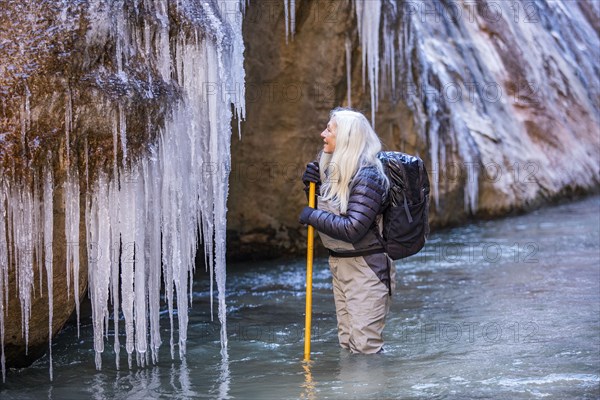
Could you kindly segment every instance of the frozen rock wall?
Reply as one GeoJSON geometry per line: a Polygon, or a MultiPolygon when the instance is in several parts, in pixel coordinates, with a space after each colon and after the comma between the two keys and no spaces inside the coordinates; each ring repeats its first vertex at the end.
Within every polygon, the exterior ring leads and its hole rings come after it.
{"type": "Polygon", "coordinates": [[[75,308],[79,323],[79,300],[87,285],[91,301],[97,369],[101,367],[107,332],[115,331],[112,356],[119,369],[122,349],[126,353],[129,366],[156,362],[161,341],[159,314],[162,306],[169,310],[171,357],[177,349],[180,359],[186,352],[187,311],[191,300],[191,283],[197,250],[202,242],[207,268],[217,284],[223,347],[227,344],[225,329],[225,221],[232,118],[244,116],[242,19],[227,19],[226,12],[243,15],[244,1],[129,0],[113,1],[40,1],[3,3],[0,8],[2,64],[1,70],[0,225],[0,325],[2,336],[2,366],[24,366],[36,358],[75,308]],[[209,96],[209,84],[241,82],[241,96],[209,96]],[[220,174],[213,173],[217,166],[224,166],[220,174]]]}

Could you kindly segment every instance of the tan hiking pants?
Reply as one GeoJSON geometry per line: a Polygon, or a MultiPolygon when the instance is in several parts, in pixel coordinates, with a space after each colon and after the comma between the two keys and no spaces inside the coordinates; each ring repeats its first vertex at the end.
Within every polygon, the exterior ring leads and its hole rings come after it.
{"type": "MultiPolygon", "coordinates": [[[[356,353],[376,353],[383,347],[383,341],[382,332],[385,325],[385,318],[391,302],[390,290],[377,276],[369,266],[362,256],[350,258],[329,257],[329,262],[333,280],[333,288],[338,326],[338,335],[340,346],[356,353]]],[[[390,259],[392,290],[394,289],[395,272],[390,259]]]]}

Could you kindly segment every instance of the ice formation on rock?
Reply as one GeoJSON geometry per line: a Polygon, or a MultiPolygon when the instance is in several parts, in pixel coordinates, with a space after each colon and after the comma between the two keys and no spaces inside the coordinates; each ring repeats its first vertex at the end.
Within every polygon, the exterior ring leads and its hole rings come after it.
{"type": "MultiPolygon", "coordinates": [[[[64,182],[66,266],[69,293],[73,290],[79,319],[80,216],[83,211],[87,244],[89,296],[91,300],[96,368],[100,368],[111,316],[117,369],[123,334],[130,369],[134,354],[138,367],[157,361],[160,343],[161,277],[171,325],[171,355],[177,348],[180,359],[185,357],[188,317],[197,248],[203,242],[207,264],[217,283],[222,346],[227,347],[225,312],[225,256],[226,206],[230,165],[231,120],[245,118],[243,48],[241,25],[245,0],[210,1],[164,0],[105,1],[93,0],[88,7],[90,25],[86,35],[87,46],[113,41],[115,75],[122,85],[130,84],[138,78],[128,75],[132,64],[143,57],[165,82],[179,89],[163,126],[155,126],[156,138],[138,156],[128,153],[128,124],[124,103],[117,100],[113,108],[113,151],[112,170],[89,171],[90,144],[85,143],[85,177],[79,176],[70,143],[77,134],[72,124],[75,113],[69,91],[65,103],[66,178],[64,182]],[[169,36],[174,14],[179,24],[177,37],[169,36]],[[237,18],[227,18],[221,6],[238,12],[237,18]],[[81,185],[84,177],[87,191],[80,211],[81,185]]],[[[4,377],[4,322],[6,298],[15,288],[7,287],[9,266],[14,266],[17,277],[24,333],[27,338],[35,265],[45,266],[47,276],[50,340],[52,333],[52,271],[60,266],[52,264],[53,212],[53,189],[57,183],[50,169],[45,169],[42,179],[31,185],[21,186],[2,171],[0,175],[0,264],[0,332],[2,336],[2,369],[4,377]]],[[[29,123],[31,94],[27,92],[21,107],[22,141],[26,140],[29,123]]],[[[148,85],[146,96],[153,97],[152,85],[148,85]]]]}

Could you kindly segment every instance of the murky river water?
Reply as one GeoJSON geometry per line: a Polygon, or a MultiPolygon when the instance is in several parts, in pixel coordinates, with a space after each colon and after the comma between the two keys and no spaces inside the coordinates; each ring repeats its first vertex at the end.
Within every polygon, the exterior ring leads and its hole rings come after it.
{"type": "Polygon", "coordinates": [[[314,279],[312,362],[302,363],[303,349],[305,260],[231,265],[228,271],[228,322],[229,344],[226,354],[220,351],[218,323],[210,321],[206,278],[198,271],[188,334],[188,354],[186,362],[170,361],[168,319],[163,315],[163,347],[159,365],[128,371],[126,358],[121,359],[121,372],[114,369],[114,353],[105,352],[102,371],[95,371],[91,324],[83,325],[80,340],[73,326],[58,336],[54,344],[54,382],[49,382],[47,357],[27,369],[8,372],[6,384],[0,384],[0,399],[133,399],[160,398],[313,399],[400,399],[461,398],[525,399],[534,398],[600,398],[600,197],[543,209],[526,215],[478,223],[434,234],[423,252],[398,264],[397,288],[385,331],[385,355],[353,356],[337,346],[335,313],[326,259],[316,259],[314,279]]]}

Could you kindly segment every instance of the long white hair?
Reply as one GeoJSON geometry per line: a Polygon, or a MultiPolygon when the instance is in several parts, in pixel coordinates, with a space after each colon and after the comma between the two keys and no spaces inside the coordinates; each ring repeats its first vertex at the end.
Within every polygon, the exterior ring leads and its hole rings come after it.
{"type": "Polygon", "coordinates": [[[321,193],[324,199],[332,202],[335,206],[339,206],[340,213],[345,214],[347,210],[352,179],[360,169],[369,166],[374,166],[379,172],[387,189],[389,184],[381,163],[376,154],[381,151],[382,146],[379,138],[364,115],[359,112],[346,108],[336,108],[330,112],[330,120],[337,126],[335,150],[330,154],[322,153],[319,162],[322,182],[321,193]]]}

